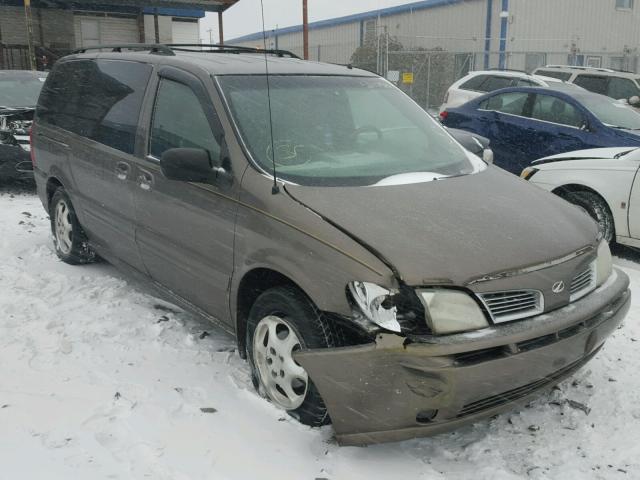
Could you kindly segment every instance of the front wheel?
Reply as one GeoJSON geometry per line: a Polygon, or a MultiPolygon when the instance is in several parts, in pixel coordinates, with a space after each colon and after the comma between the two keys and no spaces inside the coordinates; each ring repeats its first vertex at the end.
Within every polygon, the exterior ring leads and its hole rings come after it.
{"type": "Polygon", "coordinates": [[[330,326],[306,296],[293,287],[277,287],[266,291],[258,297],[250,312],[247,327],[247,351],[254,384],[260,393],[267,397],[270,401],[296,418],[303,424],[311,426],[321,426],[330,423],[327,409],[321,396],[305,370],[295,360],[293,354],[298,351],[313,348],[326,348],[335,346],[335,335],[330,326]]]}
{"type": "Polygon", "coordinates": [[[78,220],[73,206],[69,197],[64,188],[60,187],[55,191],[50,204],[50,211],[51,227],[54,241],[54,245],[57,256],[66,263],[74,265],[89,263],[95,260],[96,256],[94,252],[89,247],[87,238],[78,220]]]}

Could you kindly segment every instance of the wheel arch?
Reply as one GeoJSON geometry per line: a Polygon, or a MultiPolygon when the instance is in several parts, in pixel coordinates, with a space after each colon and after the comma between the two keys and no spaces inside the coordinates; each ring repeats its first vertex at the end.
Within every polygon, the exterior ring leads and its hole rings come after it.
{"type": "Polygon", "coordinates": [[[268,289],[280,286],[289,286],[298,290],[315,306],[311,298],[300,285],[288,276],[271,268],[263,267],[257,267],[245,273],[239,283],[235,295],[235,317],[236,337],[238,345],[238,350],[241,357],[246,359],[246,330],[248,317],[252,306],[260,295],[268,289]]]}
{"type": "Polygon", "coordinates": [[[46,203],[47,201],[46,208],[48,213],[50,210],[50,206],[51,200],[56,190],[61,187],[64,188],[64,184],[62,182],[58,177],[54,176],[50,176],[47,180],[46,185],[46,203]]]}
{"type": "Polygon", "coordinates": [[[614,210],[608,199],[597,190],[589,186],[578,183],[570,183],[555,188],[551,192],[565,200],[569,201],[567,197],[572,193],[583,192],[588,192],[594,194],[602,200],[608,209],[612,220],[613,220],[613,229],[614,235],[613,239],[615,242],[615,237],[618,231],[618,219],[614,213],[614,210]]]}

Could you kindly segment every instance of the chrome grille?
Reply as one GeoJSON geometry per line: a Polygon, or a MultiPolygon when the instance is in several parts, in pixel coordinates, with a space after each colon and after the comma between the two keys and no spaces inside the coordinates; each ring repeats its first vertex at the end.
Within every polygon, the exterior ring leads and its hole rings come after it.
{"type": "Polygon", "coordinates": [[[576,301],[586,295],[594,289],[596,285],[596,271],[595,262],[592,262],[588,267],[588,268],[578,273],[572,280],[570,290],[570,302],[576,301]]]}
{"type": "Polygon", "coordinates": [[[536,290],[514,290],[512,291],[504,291],[479,294],[481,300],[487,309],[495,323],[500,323],[529,317],[543,312],[544,306],[544,300],[541,292],[536,290]]]}

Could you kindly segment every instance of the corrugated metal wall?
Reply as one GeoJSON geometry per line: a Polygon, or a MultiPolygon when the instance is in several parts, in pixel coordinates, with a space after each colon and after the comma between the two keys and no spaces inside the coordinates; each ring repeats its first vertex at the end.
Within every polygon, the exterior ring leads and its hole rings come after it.
{"type": "MultiPolygon", "coordinates": [[[[572,51],[577,50],[579,54],[586,56],[602,56],[602,67],[612,66],[613,60],[624,54],[637,55],[640,42],[640,0],[632,11],[623,11],[615,9],[615,0],[509,0],[509,14],[507,24],[506,62],[509,68],[524,68],[538,56],[541,62],[566,64],[572,51]]],[[[466,0],[459,3],[384,16],[378,21],[374,18],[374,27],[380,35],[386,30],[408,50],[420,47],[430,49],[440,48],[452,52],[475,53],[476,67],[480,69],[483,65],[487,0],[466,0]]],[[[347,63],[360,43],[362,23],[356,20],[350,23],[310,29],[310,58],[330,62],[347,63]]],[[[498,67],[502,0],[493,0],[490,52],[490,67],[498,67]]],[[[302,32],[278,35],[277,43],[279,47],[302,55],[302,32]]],[[[239,44],[250,46],[263,46],[260,39],[239,44]]],[[[268,32],[270,47],[276,47],[272,32],[268,32]]]]}

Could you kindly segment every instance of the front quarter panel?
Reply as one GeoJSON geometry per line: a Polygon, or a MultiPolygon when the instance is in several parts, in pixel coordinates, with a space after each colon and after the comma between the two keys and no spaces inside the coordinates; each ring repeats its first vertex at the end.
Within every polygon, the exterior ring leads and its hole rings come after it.
{"type": "Polygon", "coordinates": [[[587,159],[552,162],[533,166],[540,170],[531,178],[531,182],[546,190],[554,192],[564,187],[571,186],[582,186],[597,192],[606,201],[613,216],[617,235],[630,236],[627,221],[627,214],[629,206],[629,198],[635,175],[639,165],[636,160],[614,159],[587,159]]]}
{"type": "MultiPolygon", "coordinates": [[[[247,273],[258,268],[273,270],[287,277],[299,286],[311,299],[320,310],[349,316],[352,312],[346,296],[346,284],[355,280],[372,282],[388,288],[394,288],[398,286],[391,270],[374,255],[351,238],[339,231],[313,212],[290,197],[282,186],[276,195],[271,193],[272,179],[249,167],[244,177],[237,222],[234,269],[231,291],[232,299],[237,297],[239,284],[247,273]]],[[[234,318],[236,317],[236,302],[232,301],[231,307],[234,318]]]]}

